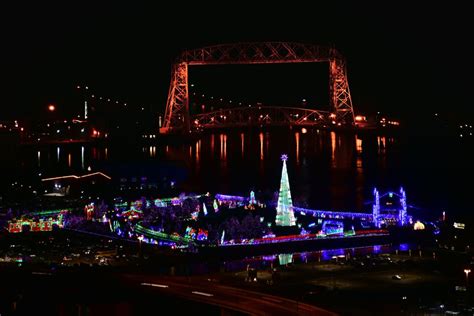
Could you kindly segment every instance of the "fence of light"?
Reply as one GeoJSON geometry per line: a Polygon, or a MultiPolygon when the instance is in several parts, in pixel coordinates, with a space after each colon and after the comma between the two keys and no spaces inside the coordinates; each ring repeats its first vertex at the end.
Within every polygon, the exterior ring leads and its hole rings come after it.
{"type": "Polygon", "coordinates": [[[366,236],[364,237],[373,236],[383,236],[388,235],[388,231],[381,229],[375,229],[373,230],[369,230],[357,231],[351,230],[343,233],[343,235],[330,235],[328,236],[323,233],[312,234],[298,235],[290,235],[267,238],[248,239],[244,239],[237,241],[233,240],[221,242],[221,246],[228,246],[251,245],[268,244],[277,243],[281,243],[299,241],[305,241],[319,239],[325,239],[348,238],[352,238],[366,236]]]}

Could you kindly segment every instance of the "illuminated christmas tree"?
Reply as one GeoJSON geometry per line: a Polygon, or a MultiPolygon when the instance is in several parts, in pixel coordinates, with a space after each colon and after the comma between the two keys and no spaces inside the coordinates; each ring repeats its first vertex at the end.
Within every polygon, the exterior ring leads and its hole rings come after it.
{"type": "Polygon", "coordinates": [[[296,226],[296,220],[294,214],[292,201],[289,182],[287,170],[286,161],[289,157],[286,155],[282,155],[281,158],[283,162],[282,174],[278,199],[277,209],[277,213],[276,217],[275,222],[277,226],[296,226]]]}

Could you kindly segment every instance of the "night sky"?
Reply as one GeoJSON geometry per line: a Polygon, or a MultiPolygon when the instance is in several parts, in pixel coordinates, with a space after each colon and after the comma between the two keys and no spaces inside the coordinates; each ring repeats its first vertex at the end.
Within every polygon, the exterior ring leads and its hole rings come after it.
{"type": "MultiPolygon", "coordinates": [[[[184,49],[216,44],[244,41],[295,41],[319,44],[333,44],[347,57],[349,81],[356,113],[382,111],[402,118],[419,117],[422,110],[460,115],[474,113],[470,97],[473,50],[470,46],[472,23],[467,7],[441,6],[430,3],[429,7],[356,5],[341,7],[317,5],[317,10],[291,3],[284,6],[275,3],[259,7],[241,2],[217,3],[215,12],[211,12],[208,5],[175,5],[168,10],[159,6],[104,4],[89,5],[79,2],[74,4],[3,7],[0,11],[0,68],[1,92],[0,119],[28,118],[44,112],[48,103],[55,103],[64,115],[78,114],[80,110],[75,85],[86,83],[97,94],[127,102],[135,106],[145,106],[156,112],[164,111],[172,61],[184,49]]],[[[190,78],[197,92],[243,102],[285,105],[298,104],[303,97],[313,106],[324,107],[327,103],[327,64],[291,65],[202,67],[191,69],[190,78]]]]}

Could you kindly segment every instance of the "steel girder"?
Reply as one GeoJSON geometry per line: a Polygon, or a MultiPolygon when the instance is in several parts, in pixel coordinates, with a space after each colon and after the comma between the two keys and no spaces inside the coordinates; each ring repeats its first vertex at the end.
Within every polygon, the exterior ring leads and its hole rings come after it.
{"type": "Polygon", "coordinates": [[[329,62],[330,78],[330,100],[334,115],[333,120],[339,125],[354,125],[354,115],[346,71],[346,64],[342,55],[336,50],[330,47],[299,43],[277,42],[264,42],[262,43],[243,43],[212,46],[186,51],[181,54],[173,66],[171,80],[163,125],[159,132],[166,133],[177,131],[189,132],[194,124],[191,124],[189,117],[188,70],[188,65],[244,64],[263,64],[317,62],[329,62]]]}
{"type": "Polygon", "coordinates": [[[251,107],[242,107],[230,109],[224,109],[212,112],[195,115],[192,121],[193,128],[198,129],[234,127],[253,126],[329,126],[330,122],[330,112],[300,108],[261,106],[253,106],[251,107]]]}

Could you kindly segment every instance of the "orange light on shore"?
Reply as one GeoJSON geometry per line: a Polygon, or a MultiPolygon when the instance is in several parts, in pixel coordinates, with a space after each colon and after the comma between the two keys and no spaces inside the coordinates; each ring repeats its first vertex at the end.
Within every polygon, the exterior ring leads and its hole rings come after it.
{"type": "Polygon", "coordinates": [[[55,111],[56,109],[55,105],[51,104],[49,105],[48,106],[48,110],[51,112],[55,111]]]}

